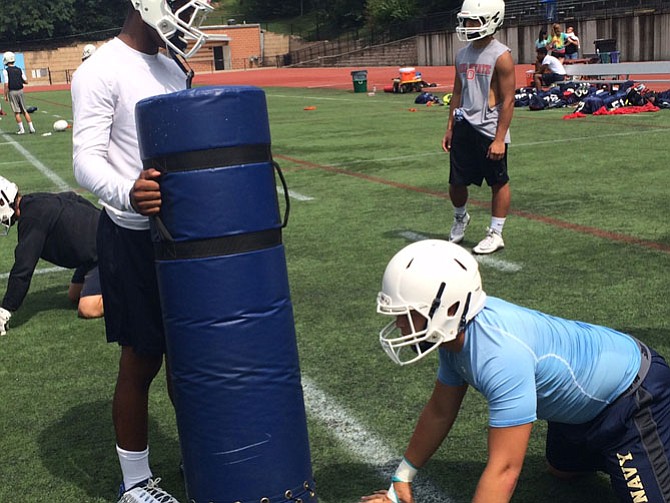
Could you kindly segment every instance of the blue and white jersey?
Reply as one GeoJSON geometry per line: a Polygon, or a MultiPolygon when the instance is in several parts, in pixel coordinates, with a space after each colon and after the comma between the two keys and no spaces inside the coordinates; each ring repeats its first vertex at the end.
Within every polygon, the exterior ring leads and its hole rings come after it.
{"type": "Polygon", "coordinates": [[[488,297],[484,309],[467,325],[463,349],[456,354],[440,347],[438,381],[448,385],[460,385],[468,383],[484,395],[489,405],[489,425],[493,427],[509,427],[528,423],[538,419],[573,424],[583,423],[592,419],[626,390],[636,376],[641,364],[641,354],[637,343],[632,337],[608,328],[559,318],[515,305],[493,297],[488,297]]]}

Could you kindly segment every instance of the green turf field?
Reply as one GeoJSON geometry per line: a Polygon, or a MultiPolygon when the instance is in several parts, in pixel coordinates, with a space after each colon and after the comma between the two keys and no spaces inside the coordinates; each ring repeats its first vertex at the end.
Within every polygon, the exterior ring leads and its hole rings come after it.
{"type": "MultiPolygon", "coordinates": [[[[447,196],[448,156],[440,149],[447,109],[413,104],[414,95],[368,94],[343,91],[267,88],[274,157],[283,168],[292,195],[290,221],[284,235],[308,413],[313,465],[319,499],[326,503],[352,503],[375,489],[386,488],[436,376],[436,356],[403,369],[394,365],[380,349],[377,333],[387,320],[375,314],[375,298],[384,268],[391,255],[414,239],[447,237],[453,213],[447,196]]],[[[570,110],[529,111],[517,108],[512,124],[509,157],[513,207],[505,228],[506,248],[481,263],[484,288],[490,294],[561,316],[612,326],[636,335],[666,356],[670,356],[668,188],[670,184],[667,148],[670,112],[561,120],[570,110]]],[[[70,272],[49,270],[50,264],[40,262],[27,299],[11,320],[11,330],[0,341],[0,502],[114,502],[120,475],[114,447],[110,402],[116,375],[118,348],[105,344],[102,320],[80,321],[66,299],[70,272]]],[[[56,118],[72,119],[69,92],[28,93],[27,104],[40,107],[33,115],[38,133],[17,137],[12,117],[4,116],[0,124],[0,174],[17,182],[23,192],[78,190],[71,170],[71,130],[46,136],[56,118]]],[[[423,501],[469,502],[486,459],[487,406],[476,392],[470,392],[451,436],[417,478],[423,501]]],[[[596,476],[565,485],[544,474],[544,424],[537,423],[514,502],[615,502],[605,478],[596,476]]],[[[151,462],[164,487],[185,502],[178,467],[180,457],[175,422],[162,379],[155,381],[150,408],[151,462]]],[[[471,190],[471,222],[464,245],[473,247],[483,236],[489,221],[489,188],[471,190]]],[[[0,241],[0,269],[3,294],[16,240],[16,228],[0,241]]]]}

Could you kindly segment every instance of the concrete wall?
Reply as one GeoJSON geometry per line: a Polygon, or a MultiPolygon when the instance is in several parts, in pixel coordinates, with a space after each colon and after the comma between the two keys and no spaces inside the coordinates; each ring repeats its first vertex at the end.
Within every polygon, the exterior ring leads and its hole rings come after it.
{"type": "MultiPolygon", "coordinates": [[[[645,14],[622,18],[611,18],[580,21],[570,21],[580,39],[581,45],[580,54],[595,52],[594,39],[617,38],[617,49],[621,52],[620,61],[647,61],[670,60],[670,14],[645,14]]],[[[452,31],[418,35],[417,46],[417,64],[424,66],[453,65],[456,51],[464,45],[452,31]]],[[[504,27],[496,34],[496,38],[511,48],[516,63],[531,64],[535,59],[534,42],[542,25],[514,26],[504,27]]]]}

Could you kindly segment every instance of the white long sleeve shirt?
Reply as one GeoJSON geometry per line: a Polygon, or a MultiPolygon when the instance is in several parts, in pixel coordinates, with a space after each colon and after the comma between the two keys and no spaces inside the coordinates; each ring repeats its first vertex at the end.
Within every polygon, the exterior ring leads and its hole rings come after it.
{"type": "Polygon", "coordinates": [[[77,69],[72,79],[73,127],[73,152],[74,174],[79,184],[96,195],[112,220],[121,227],[136,230],[149,229],[148,218],[135,212],[130,205],[130,190],[143,168],[139,151],[135,119],[135,104],[145,98],[177,91],[186,88],[185,75],[174,61],[162,54],[148,55],[132,49],[119,39],[115,38],[101,47],[77,69]]]}

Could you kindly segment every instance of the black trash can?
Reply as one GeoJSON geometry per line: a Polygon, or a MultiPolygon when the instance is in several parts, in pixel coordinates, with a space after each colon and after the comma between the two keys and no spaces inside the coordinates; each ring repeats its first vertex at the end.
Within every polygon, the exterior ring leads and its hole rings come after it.
{"type": "Polygon", "coordinates": [[[353,88],[355,93],[367,92],[367,70],[357,70],[351,72],[353,83],[353,88]]]}
{"type": "Polygon", "coordinates": [[[594,42],[596,53],[613,52],[617,51],[616,44],[617,44],[617,40],[613,38],[607,39],[598,39],[594,40],[594,42]]]}

